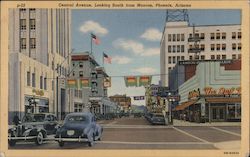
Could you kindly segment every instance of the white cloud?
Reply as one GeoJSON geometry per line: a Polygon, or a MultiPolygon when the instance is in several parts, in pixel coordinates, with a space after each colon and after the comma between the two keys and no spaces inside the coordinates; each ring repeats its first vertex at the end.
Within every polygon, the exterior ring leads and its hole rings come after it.
{"type": "Polygon", "coordinates": [[[156,72],[156,69],[149,67],[143,67],[135,69],[134,69],[131,71],[136,72],[143,74],[152,74],[156,72]]]}
{"type": "Polygon", "coordinates": [[[162,34],[158,29],[152,28],[150,28],[146,30],[140,37],[147,40],[152,41],[160,41],[162,36],[162,34]]]}
{"type": "Polygon", "coordinates": [[[120,39],[115,40],[113,43],[114,47],[118,48],[122,48],[124,50],[131,51],[136,54],[139,54],[143,52],[144,48],[143,44],[140,43],[133,40],[128,40],[120,38],[120,39]]]}
{"type": "Polygon", "coordinates": [[[80,31],[84,33],[92,32],[94,33],[102,36],[107,34],[108,32],[109,31],[98,23],[94,21],[89,20],[89,21],[84,22],[83,25],[80,26],[80,31]]]}
{"type": "Polygon", "coordinates": [[[149,48],[145,50],[141,55],[144,56],[153,56],[161,54],[160,53],[160,49],[158,48],[149,48]]]}
{"type": "Polygon", "coordinates": [[[114,56],[113,58],[112,56],[112,61],[113,61],[119,64],[127,64],[131,62],[132,60],[132,59],[125,56],[114,56]]]}
{"type": "Polygon", "coordinates": [[[143,44],[139,42],[132,40],[128,40],[121,38],[119,39],[118,39],[113,42],[113,46],[118,49],[123,49],[123,50],[131,52],[137,55],[144,56],[152,56],[159,55],[160,53],[160,49],[158,48],[145,48],[143,44]]]}

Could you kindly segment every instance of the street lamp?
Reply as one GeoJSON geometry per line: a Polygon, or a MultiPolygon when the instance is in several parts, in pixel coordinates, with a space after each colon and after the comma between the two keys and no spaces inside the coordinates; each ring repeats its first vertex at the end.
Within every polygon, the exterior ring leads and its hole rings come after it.
{"type": "Polygon", "coordinates": [[[171,97],[171,93],[169,91],[168,95],[169,99],[168,97],[169,105],[168,104],[169,108],[169,124],[173,124],[173,120],[172,111],[172,104],[175,100],[175,99],[171,97]]]}

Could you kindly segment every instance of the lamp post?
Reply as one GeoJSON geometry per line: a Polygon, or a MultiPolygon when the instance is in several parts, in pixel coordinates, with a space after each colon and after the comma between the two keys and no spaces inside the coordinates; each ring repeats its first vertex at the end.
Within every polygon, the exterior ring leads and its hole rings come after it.
{"type": "Polygon", "coordinates": [[[169,124],[171,124],[172,126],[173,122],[172,109],[172,104],[175,100],[175,98],[172,98],[170,91],[168,94],[168,99],[169,103],[168,107],[169,105],[168,111],[169,109],[169,124]]]}

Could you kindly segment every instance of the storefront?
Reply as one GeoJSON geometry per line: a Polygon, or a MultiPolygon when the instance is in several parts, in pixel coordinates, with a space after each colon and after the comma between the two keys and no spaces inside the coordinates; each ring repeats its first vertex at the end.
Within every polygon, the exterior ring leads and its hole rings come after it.
{"type": "Polygon", "coordinates": [[[49,99],[45,98],[42,98],[29,95],[25,95],[25,113],[34,113],[49,112],[49,99]]]}

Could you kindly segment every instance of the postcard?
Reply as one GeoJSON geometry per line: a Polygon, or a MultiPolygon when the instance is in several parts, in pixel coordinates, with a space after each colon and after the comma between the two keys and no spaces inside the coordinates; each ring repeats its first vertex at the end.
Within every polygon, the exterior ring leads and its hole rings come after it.
{"type": "Polygon", "coordinates": [[[201,1],[173,1],[159,0],[125,1],[98,1],[1,1],[1,85],[1,121],[0,152],[1,157],[42,156],[125,156],[138,156],[149,157],[154,156],[203,157],[207,156],[230,157],[249,157],[249,15],[249,5],[248,1],[205,0],[201,1]]]}

